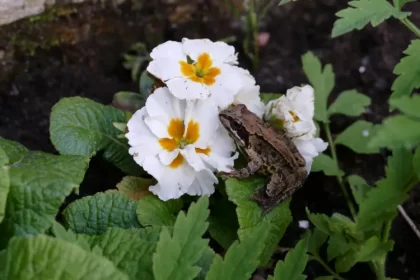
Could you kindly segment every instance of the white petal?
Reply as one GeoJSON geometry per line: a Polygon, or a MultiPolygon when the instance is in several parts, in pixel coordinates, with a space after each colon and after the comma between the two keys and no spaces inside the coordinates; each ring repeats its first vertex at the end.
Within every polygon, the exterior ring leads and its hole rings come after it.
{"type": "Polygon", "coordinates": [[[198,140],[194,144],[194,146],[205,149],[208,145],[210,140],[215,137],[215,133],[219,125],[218,110],[215,104],[206,100],[199,100],[195,101],[188,101],[187,106],[185,120],[185,134],[188,130],[188,125],[190,121],[192,121],[199,124],[199,136],[198,140]]]}
{"type": "Polygon", "coordinates": [[[218,180],[217,178],[213,173],[208,170],[204,170],[199,172],[195,175],[195,179],[189,188],[187,193],[190,195],[200,195],[198,196],[206,195],[210,195],[215,192],[214,184],[218,184],[218,180]]]}
{"type": "Polygon", "coordinates": [[[171,93],[176,97],[180,99],[186,99],[190,100],[199,99],[206,99],[210,95],[210,91],[208,87],[204,84],[197,82],[195,82],[187,78],[181,77],[183,78],[175,78],[168,81],[166,83],[171,93]]]}
{"type": "Polygon", "coordinates": [[[160,58],[162,59],[156,59],[151,61],[147,67],[147,71],[155,77],[165,82],[171,79],[176,78],[183,77],[183,76],[179,62],[179,60],[177,60],[169,58],[164,58],[166,59],[160,58]]]}
{"type": "Polygon", "coordinates": [[[196,171],[198,171],[206,169],[206,166],[205,166],[203,161],[196,152],[195,149],[196,148],[192,145],[187,145],[184,149],[180,150],[181,154],[183,155],[185,159],[192,168],[196,171]]]}
{"type": "Polygon", "coordinates": [[[185,54],[184,54],[182,49],[182,45],[180,42],[172,41],[168,41],[166,42],[161,44],[155,47],[150,54],[150,55],[152,59],[165,58],[171,58],[180,60],[181,59],[185,59],[185,54]]]}
{"type": "Polygon", "coordinates": [[[166,166],[171,164],[173,161],[178,155],[180,151],[179,149],[177,149],[170,151],[162,150],[159,154],[159,159],[162,163],[162,164],[166,166]]]}
{"type": "Polygon", "coordinates": [[[237,55],[235,55],[235,51],[234,47],[227,44],[223,42],[213,42],[208,39],[195,39],[189,40],[191,39],[184,38],[182,41],[183,52],[188,55],[194,60],[196,61],[199,55],[203,53],[208,53],[211,57],[214,63],[224,63],[237,64],[237,55]]]}
{"type": "Polygon", "coordinates": [[[286,95],[288,100],[292,103],[295,110],[300,111],[303,115],[298,117],[304,117],[304,120],[308,120],[313,118],[314,114],[314,90],[311,86],[307,85],[303,87],[295,87],[287,91],[286,95]]]}
{"type": "Polygon", "coordinates": [[[157,156],[153,157],[147,157],[144,162],[143,164],[143,168],[147,173],[151,175],[157,180],[159,180],[162,176],[164,172],[164,166],[160,161],[157,156]]]}
{"type": "Polygon", "coordinates": [[[260,97],[260,87],[255,85],[250,85],[252,86],[245,86],[241,89],[239,90],[238,94],[235,95],[234,100],[234,104],[244,104],[249,110],[255,114],[261,119],[264,113],[264,104],[261,102],[260,97]]]}
{"type": "Polygon", "coordinates": [[[168,117],[162,116],[158,117],[146,117],[144,121],[149,128],[156,137],[161,138],[171,138],[168,133],[168,129],[169,121],[168,117]]]}
{"type": "Polygon", "coordinates": [[[168,88],[164,87],[163,88],[159,88],[154,91],[154,93],[149,96],[146,101],[146,106],[148,114],[152,117],[159,116],[164,116],[170,119],[175,118],[179,118],[183,119],[184,115],[185,107],[185,101],[179,100],[172,95],[168,88]]]}
{"type": "Polygon", "coordinates": [[[303,156],[306,162],[306,168],[309,174],[309,172],[310,172],[313,160],[314,157],[318,156],[318,154],[322,152],[328,147],[328,143],[324,142],[321,138],[313,138],[315,139],[305,140],[298,140],[294,139],[293,142],[296,146],[301,155],[303,156]]]}

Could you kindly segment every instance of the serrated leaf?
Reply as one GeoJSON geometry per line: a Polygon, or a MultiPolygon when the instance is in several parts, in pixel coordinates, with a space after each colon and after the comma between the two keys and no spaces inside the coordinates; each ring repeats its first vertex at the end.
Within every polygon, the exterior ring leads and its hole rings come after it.
{"type": "Polygon", "coordinates": [[[51,226],[60,207],[64,200],[73,190],[77,189],[82,181],[88,165],[88,158],[81,156],[59,156],[38,152],[26,151],[26,154],[15,163],[8,166],[10,185],[6,209],[6,216],[2,224],[2,229],[9,233],[2,232],[2,237],[6,238],[11,235],[27,235],[43,233],[51,226]]]}
{"type": "Polygon", "coordinates": [[[363,201],[367,195],[367,194],[372,188],[373,187],[369,186],[363,178],[357,175],[351,175],[347,177],[354,199],[359,206],[363,201]]]}
{"type": "Polygon", "coordinates": [[[342,92],[330,106],[328,109],[328,115],[339,114],[343,114],[349,116],[358,116],[365,112],[366,107],[368,107],[371,103],[371,98],[359,92],[356,90],[349,90],[342,92]]]}
{"type": "Polygon", "coordinates": [[[215,207],[211,208],[209,220],[209,232],[212,238],[216,240],[226,251],[234,241],[238,239],[237,233],[238,227],[239,229],[238,220],[236,214],[236,208],[234,204],[224,197],[221,199],[219,199],[214,202],[215,207]]]}
{"type": "Polygon", "coordinates": [[[414,181],[415,173],[412,164],[412,152],[401,149],[393,150],[393,155],[388,158],[388,163],[386,169],[386,178],[381,180],[377,183],[376,187],[369,191],[366,197],[360,205],[357,217],[357,226],[358,230],[365,231],[372,229],[380,229],[383,223],[395,217],[397,206],[404,202],[407,197],[407,190],[414,185],[410,182],[414,181]]]}
{"type": "Polygon", "coordinates": [[[284,94],[278,93],[261,93],[260,96],[261,101],[265,104],[268,104],[269,101],[278,99],[279,98],[284,94]]]}
{"type": "Polygon", "coordinates": [[[168,226],[172,227],[176,220],[176,216],[183,206],[183,201],[180,199],[173,199],[166,201],[162,201],[157,197],[153,195],[148,195],[139,200],[137,204],[136,212],[139,223],[143,226],[154,226],[158,227],[163,226],[168,226]]]}
{"type": "Polygon", "coordinates": [[[406,56],[402,58],[400,62],[395,66],[393,73],[399,75],[394,82],[392,86],[392,94],[390,98],[393,99],[401,97],[410,95],[414,89],[418,89],[420,86],[420,39],[412,40],[408,48],[403,52],[406,56]]]}
{"type": "Polygon", "coordinates": [[[302,57],[303,70],[306,76],[311,84],[314,88],[315,92],[315,113],[314,118],[318,121],[328,123],[327,104],[328,97],[334,87],[335,81],[335,76],[331,64],[328,64],[323,68],[320,60],[311,52],[306,52],[302,57]]]}
{"type": "Polygon", "coordinates": [[[327,260],[330,261],[336,258],[345,254],[350,250],[351,250],[353,246],[345,239],[341,236],[339,235],[335,235],[337,236],[331,236],[328,241],[327,254],[327,260]]]}
{"type": "Polygon", "coordinates": [[[131,176],[125,176],[120,183],[117,184],[117,189],[122,193],[126,195],[130,198],[134,200],[138,200],[145,196],[146,196],[152,193],[148,190],[148,189],[151,184],[153,183],[153,179],[144,178],[131,176]]]}
{"type": "Polygon", "coordinates": [[[388,118],[384,120],[382,124],[377,126],[376,135],[372,139],[368,145],[373,148],[384,147],[392,148],[405,147],[410,148],[413,146],[420,144],[420,120],[416,120],[402,115],[397,115],[388,118]]]}
{"type": "Polygon", "coordinates": [[[319,251],[320,247],[324,244],[328,237],[328,234],[327,234],[319,229],[320,228],[315,228],[312,232],[309,237],[308,248],[308,252],[314,255],[319,255],[319,251]]]}
{"type": "Polygon", "coordinates": [[[263,247],[262,245],[268,233],[263,226],[260,226],[254,230],[252,234],[243,239],[240,244],[236,240],[230,247],[223,258],[219,255],[216,256],[205,280],[232,279],[250,279],[252,274],[258,266],[259,262],[259,255],[261,252],[263,247]]]}
{"type": "Polygon", "coordinates": [[[349,8],[343,9],[335,14],[338,18],[334,24],[331,36],[334,38],[356,29],[360,30],[368,24],[371,23],[374,28],[392,16],[398,19],[402,19],[408,16],[410,13],[402,12],[400,11],[385,0],[358,0],[358,1],[349,1],[349,8]]]}
{"type": "Polygon", "coordinates": [[[335,144],[340,144],[345,146],[349,148],[355,152],[361,154],[372,154],[379,153],[379,147],[370,147],[369,144],[371,140],[375,137],[377,128],[374,124],[363,120],[360,120],[355,122],[351,125],[346,128],[342,133],[337,136],[335,140],[335,144]]]}
{"type": "Polygon", "coordinates": [[[299,241],[295,248],[290,250],[287,254],[284,261],[279,261],[276,266],[274,273],[274,277],[269,276],[268,280],[281,280],[285,279],[292,280],[302,280],[306,279],[306,275],[302,275],[308,261],[308,256],[306,253],[308,246],[308,239],[304,239],[299,241]]]}
{"type": "Polygon", "coordinates": [[[64,226],[59,223],[55,221],[54,221],[50,230],[53,236],[60,239],[70,243],[79,245],[79,246],[85,250],[90,251],[90,246],[89,244],[82,235],[78,235],[71,230],[72,229],[66,230],[64,226]]]}
{"type": "Polygon", "coordinates": [[[202,269],[201,270],[197,277],[196,276],[195,280],[202,280],[206,279],[206,276],[210,268],[213,263],[216,253],[209,247],[207,247],[203,252],[202,256],[196,264],[198,266],[202,269]]]}
{"type": "Polygon", "coordinates": [[[103,256],[104,256],[115,264],[115,266],[128,275],[132,279],[153,279],[152,260],[152,256],[156,249],[156,245],[159,237],[159,230],[151,228],[135,229],[108,228],[106,232],[102,235],[90,236],[85,237],[92,248],[96,246],[101,247],[103,256]]]}
{"type": "Polygon", "coordinates": [[[118,227],[126,229],[131,228],[139,228],[140,226],[137,220],[136,211],[136,202],[118,191],[108,191],[103,193],[98,193],[92,196],[84,197],[70,204],[63,212],[66,225],[77,233],[94,234],[101,234],[105,233],[108,227],[118,227]]]}
{"type": "Polygon", "coordinates": [[[9,172],[8,171],[9,167],[8,166],[9,160],[6,153],[2,148],[0,143],[0,224],[3,220],[5,215],[6,209],[7,197],[9,192],[10,184],[9,172]]]}
{"type": "Polygon", "coordinates": [[[182,211],[178,214],[174,227],[172,236],[166,227],[163,227],[160,236],[156,251],[153,257],[153,269],[155,280],[163,280],[167,279],[176,280],[181,280],[194,279],[199,273],[201,268],[195,265],[200,258],[202,254],[207,247],[208,240],[201,237],[206,232],[208,225],[206,221],[209,214],[208,206],[209,200],[207,196],[202,196],[197,202],[190,205],[187,215],[182,211]]]}
{"type": "MultiPolygon", "coordinates": [[[[419,112],[420,104],[420,95],[414,95],[410,96],[404,96],[400,98],[397,99],[393,99],[389,100],[389,102],[391,107],[399,109],[403,113],[416,118],[420,118],[420,110],[419,112]]],[[[420,72],[420,68],[419,66],[419,70],[420,72]]]]}
{"type": "Polygon", "coordinates": [[[126,121],[124,112],[110,106],[106,106],[88,99],[79,97],[62,98],[58,103],[53,106],[51,114],[50,128],[51,140],[55,147],[61,154],[68,155],[81,155],[91,157],[99,152],[103,152],[102,157],[116,166],[126,173],[132,175],[140,175],[142,172],[141,168],[135,163],[132,157],[128,153],[128,145],[126,140],[118,138],[120,131],[113,126],[113,122],[124,122],[126,121]]]}
{"type": "Polygon", "coordinates": [[[417,175],[419,180],[420,180],[420,147],[418,147],[415,152],[415,153],[413,157],[413,165],[414,171],[415,171],[417,175]]]}
{"type": "Polygon", "coordinates": [[[344,175],[344,172],[340,170],[336,162],[336,161],[329,156],[322,153],[315,157],[311,168],[311,172],[317,172],[322,171],[327,176],[340,176],[344,175]]]}
{"type": "Polygon", "coordinates": [[[142,108],[145,104],[145,100],[146,100],[142,95],[138,93],[125,91],[122,91],[115,94],[114,94],[113,98],[112,105],[119,109],[133,113],[142,108]]]}
{"type": "Polygon", "coordinates": [[[127,275],[120,271],[108,260],[93,253],[86,251],[77,245],[66,242],[62,240],[42,235],[31,237],[16,237],[10,240],[9,245],[4,254],[4,265],[0,267],[0,279],[7,279],[56,280],[68,280],[87,279],[98,280],[113,279],[124,280],[128,279],[127,275]]]}
{"type": "Polygon", "coordinates": [[[230,179],[226,181],[226,191],[230,200],[237,205],[236,213],[237,213],[239,225],[238,235],[240,240],[243,240],[251,235],[254,229],[262,225],[268,233],[267,237],[264,241],[263,250],[260,257],[260,265],[265,265],[270,259],[276,248],[278,243],[285,232],[292,219],[291,213],[289,209],[290,199],[282,203],[263,216],[261,214],[261,207],[254,201],[249,198],[256,190],[264,185],[264,180],[260,178],[251,178],[249,179],[240,181],[235,179],[230,179]]]}

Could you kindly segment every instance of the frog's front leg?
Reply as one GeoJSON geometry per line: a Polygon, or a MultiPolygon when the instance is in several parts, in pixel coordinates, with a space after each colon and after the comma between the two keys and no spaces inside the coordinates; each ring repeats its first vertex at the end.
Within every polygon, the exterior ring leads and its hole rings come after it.
{"type": "Polygon", "coordinates": [[[249,162],[248,162],[247,166],[238,170],[235,170],[229,173],[220,173],[230,178],[244,179],[254,174],[263,166],[263,162],[261,159],[257,158],[253,160],[249,162]]]}

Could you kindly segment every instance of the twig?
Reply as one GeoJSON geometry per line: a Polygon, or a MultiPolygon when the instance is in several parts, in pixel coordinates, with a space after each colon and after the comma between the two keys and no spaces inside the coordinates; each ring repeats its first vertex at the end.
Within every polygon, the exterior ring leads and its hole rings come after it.
{"type": "Polygon", "coordinates": [[[398,207],[399,214],[400,213],[409,225],[418,238],[420,239],[420,232],[419,230],[413,221],[408,215],[404,209],[400,204],[398,207]]]}

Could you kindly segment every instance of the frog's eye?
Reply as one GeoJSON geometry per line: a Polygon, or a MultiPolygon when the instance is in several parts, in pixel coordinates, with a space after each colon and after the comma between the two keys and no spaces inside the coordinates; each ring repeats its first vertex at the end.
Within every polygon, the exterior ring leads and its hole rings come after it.
{"type": "Polygon", "coordinates": [[[236,130],[240,130],[242,126],[241,125],[239,122],[232,122],[231,126],[232,128],[232,129],[236,130]]]}

